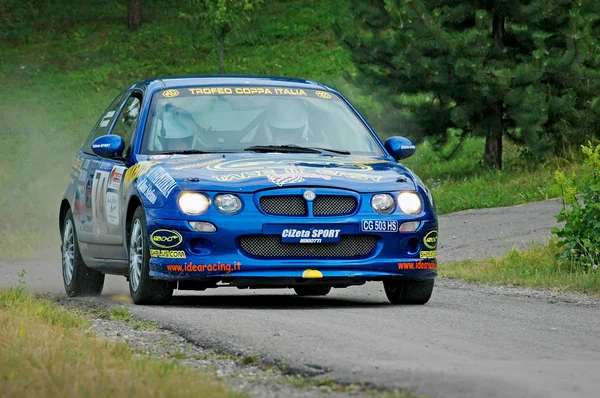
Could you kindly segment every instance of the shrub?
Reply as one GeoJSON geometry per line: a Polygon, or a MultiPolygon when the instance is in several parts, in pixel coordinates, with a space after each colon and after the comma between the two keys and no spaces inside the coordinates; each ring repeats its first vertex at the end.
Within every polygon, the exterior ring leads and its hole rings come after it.
{"type": "Polygon", "coordinates": [[[587,146],[582,146],[582,150],[585,156],[583,171],[576,176],[567,177],[563,172],[557,171],[555,177],[556,185],[560,190],[563,202],[563,209],[556,217],[559,222],[564,222],[564,228],[553,228],[551,232],[558,236],[561,249],[557,256],[559,260],[569,261],[574,265],[573,270],[589,271],[591,269],[597,269],[600,262],[600,145],[594,146],[589,142],[587,146]],[[578,195],[575,186],[575,179],[578,179],[578,186],[583,186],[582,194],[578,195]]]}

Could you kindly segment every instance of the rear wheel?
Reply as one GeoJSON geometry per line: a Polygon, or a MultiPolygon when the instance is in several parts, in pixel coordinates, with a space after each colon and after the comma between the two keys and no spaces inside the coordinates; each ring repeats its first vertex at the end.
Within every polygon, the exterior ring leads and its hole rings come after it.
{"type": "Polygon", "coordinates": [[[105,275],[87,267],[82,258],[80,253],[73,215],[70,209],[66,213],[62,231],[61,242],[62,264],[62,271],[65,290],[68,296],[72,297],[79,296],[96,296],[101,294],[104,285],[105,275]]]}
{"type": "Polygon", "coordinates": [[[147,235],[145,213],[141,206],[135,210],[131,224],[129,235],[129,283],[130,293],[135,304],[161,304],[168,303],[172,296],[173,290],[169,282],[151,279],[149,275],[149,259],[150,259],[147,235]]]}
{"type": "Polygon", "coordinates": [[[327,286],[299,286],[293,288],[298,296],[325,296],[331,291],[331,287],[327,286]]]}
{"type": "Polygon", "coordinates": [[[421,305],[427,303],[431,297],[434,285],[434,279],[418,280],[388,280],[383,282],[386,295],[389,301],[393,304],[414,304],[421,305]]]}

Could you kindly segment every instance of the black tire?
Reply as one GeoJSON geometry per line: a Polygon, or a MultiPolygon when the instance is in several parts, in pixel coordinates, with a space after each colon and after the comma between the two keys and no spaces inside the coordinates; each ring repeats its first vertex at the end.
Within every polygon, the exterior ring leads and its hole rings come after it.
{"type": "Polygon", "coordinates": [[[408,304],[421,305],[427,303],[432,295],[434,284],[434,279],[418,280],[402,280],[392,279],[383,282],[386,295],[389,301],[393,304],[408,304]]]}
{"type": "Polygon", "coordinates": [[[143,207],[139,206],[135,211],[128,231],[129,273],[128,277],[130,294],[135,304],[165,304],[169,302],[173,293],[173,289],[170,283],[165,281],[151,279],[149,275],[149,262],[150,258],[149,247],[149,241],[146,226],[146,219],[143,207]],[[136,244],[136,246],[141,243],[141,268],[139,278],[135,279],[131,276],[135,269],[132,266],[133,257],[131,252],[133,243],[133,238],[132,234],[138,220],[141,228],[141,237],[136,244]],[[138,281],[136,287],[134,280],[138,281]]]}
{"type": "Polygon", "coordinates": [[[294,288],[295,292],[298,296],[325,296],[331,291],[331,287],[327,286],[299,286],[294,288]]]}
{"type": "Polygon", "coordinates": [[[81,256],[74,219],[70,208],[65,215],[64,221],[61,227],[61,260],[63,280],[65,290],[68,296],[72,297],[83,296],[97,296],[101,294],[104,285],[105,275],[86,266],[81,256]],[[71,259],[72,261],[72,271],[68,270],[71,259]]]}

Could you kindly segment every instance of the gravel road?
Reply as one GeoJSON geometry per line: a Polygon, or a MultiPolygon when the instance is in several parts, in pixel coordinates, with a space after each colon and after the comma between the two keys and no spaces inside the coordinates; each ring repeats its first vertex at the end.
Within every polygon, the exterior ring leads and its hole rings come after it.
{"type": "MultiPolygon", "coordinates": [[[[596,397],[600,388],[600,380],[596,378],[600,363],[600,302],[594,299],[514,288],[479,286],[454,281],[438,280],[431,302],[424,306],[391,306],[387,302],[380,283],[373,283],[346,289],[335,289],[325,298],[300,298],[288,291],[266,290],[251,291],[229,288],[176,297],[171,305],[162,307],[130,306],[130,311],[142,320],[151,320],[205,347],[243,354],[257,354],[264,358],[310,374],[331,377],[343,382],[366,382],[382,388],[407,387],[434,397],[596,397]]],[[[497,255],[513,247],[524,248],[536,241],[543,242],[548,239],[560,206],[558,201],[548,201],[512,207],[467,211],[440,217],[440,240],[438,252],[440,262],[497,255]]],[[[0,286],[16,282],[18,270],[26,269],[28,286],[33,290],[63,295],[58,254],[52,252],[43,260],[0,264],[0,286]]],[[[111,294],[127,292],[124,278],[108,277],[102,300],[110,300],[111,294]]]]}

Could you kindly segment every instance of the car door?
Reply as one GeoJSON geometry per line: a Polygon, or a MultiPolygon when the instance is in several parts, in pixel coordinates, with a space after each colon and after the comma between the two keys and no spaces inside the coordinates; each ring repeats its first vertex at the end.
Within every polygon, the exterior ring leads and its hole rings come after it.
{"type": "Polygon", "coordinates": [[[102,160],[94,171],[90,196],[93,215],[92,232],[94,239],[94,245],[90,247],[90,254],[95,258],[103,259],[126,260],[127,255],[124,232],[125,214],[123,189],[123,179],[126,169],[126,161],[131,153],[133,134],[137,127],[141,106],[142,97],[140,93],[134,92],[125,101],[108,134],[120,135],[125,143],[122,160],[108,159],[102,160]]]}
{"type": "Polygon", "coordinates": [[[78,239],[80,243],[80,251],[85,260],[90,256],[88,245],[97,243],[97,235],[93,234],[94,226],[94,209],[92,204],[94,189],[94,181],[97,169],[101,166],[103,159],[96,155],[91,148],[92,142],[99,137],[108,134],[115,120],[115,116],[124,104],[130,93],[128,92],[121,92],[108,107],[97,122],[80,150],[78,157],[82,159],[83,165],[81,168],[77,184],[73,201],[73,212],[77,228],[78,239]]]}

